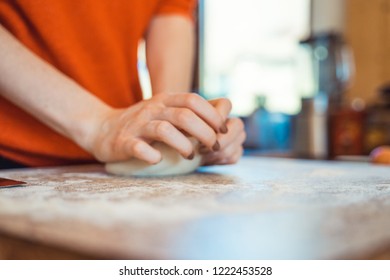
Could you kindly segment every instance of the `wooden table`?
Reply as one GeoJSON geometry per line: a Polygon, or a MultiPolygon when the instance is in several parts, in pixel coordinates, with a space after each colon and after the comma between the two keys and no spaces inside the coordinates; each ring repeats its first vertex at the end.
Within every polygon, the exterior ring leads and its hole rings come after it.
{"type": "Polygon", "coordinates": [[[56,259],[87,258],[144,259],[347,259],[390,258],[390,167],[372,165],[365,163],[328,162],[245,157],[238,165],[203,168],[197,173],[185,176],[161,178],[125,178],[108,175],[100,165],[0,171],[0,176],[29,182],[23,187],[0,189],[0,258],[52,258],[56,259]]]}

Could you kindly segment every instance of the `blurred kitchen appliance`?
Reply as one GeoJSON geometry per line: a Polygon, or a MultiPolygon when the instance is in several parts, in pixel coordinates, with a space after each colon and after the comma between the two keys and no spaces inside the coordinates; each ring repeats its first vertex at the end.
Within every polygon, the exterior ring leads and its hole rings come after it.
{"type": "Polygon", "coordinates": [[[365,124],[364,145],[365,153],[370,153],[374,149],[379,146],[386,145],[390,145],[390,84],[387,84],[379,89],[379,101],[375,104],[369,107],[367,111],[367,115],[365,124]]]}
{"type": "Polygon", "coordinates": [[[324,93],[328,98],[330,107],[342,105],[343,98],[343,94],[350,81],[354,71],[354,65],[352,52],[340,34],[336,33],[321,33],[319,34],[312,35],[306,39],[301,41],[300,45],[306,49],[309,53],[311,58],[314,83],[315,87],[315,93],[324,93]]]}
{"type": "Polygon", "coordinates": [[[343,107],[343,97],[345,90],[351,79],[354,69],[353,57],[349,48],[340,34],[334,33],[322,33],[312,35],[308,38],[300,42],[301,46],[308,51],[311,59],[314,90],[311,97],[303,98],[301,112],[294,118],[294,138],[293,142],[294,152],[297,156],[309,158],[329,158],[332,153],[330,142],[330,127],[329,116],[343,107]]]}
{"type": "Polygon", "coordinates": [[[266,98],[265,96],[257,96],[256,101],[257,109],[252,114],[245,118],[244,117],[245,128],[247,136],[244,146],[245,148],[265,152],[285,152],[291,150],[291,116],[283,113],[275,112],[270,112],[265,108],[266,98]]]}
{"type": "Polygon", "coordinates": [[[294,154],[299,157],[318,159],[323,159],[328,157],[328,133],[327,135],[328,119],[327,115],[328,109],[328,97],[324,94],[319,94],[312,98],[302,98],[302,111],[293,118],[293,146],[294,154]]]}
{"type": "Polygon", "coordinates": [[[330,113],[329,118],[329,156],[334,159],[338,156],[364,155],[364,146],[363,142],[364,134],[364,124],[366,116],[366,113],[363,106],[354,106],[355,101],[349,106],[340,107],[330,113]]]}

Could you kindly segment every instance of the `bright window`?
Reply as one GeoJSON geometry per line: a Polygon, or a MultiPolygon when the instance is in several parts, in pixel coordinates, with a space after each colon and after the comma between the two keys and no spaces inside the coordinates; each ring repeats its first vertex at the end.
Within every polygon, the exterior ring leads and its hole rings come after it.
{"type": "Polygon", "coordinates": [[[310,0],[201,0],[200,5],[200,20],[201,26],[200,43],[200,92],[208,98],[226,96],[230,98],[234,105],[234,114],[244,116],[250,114],[256,107],[257,96],[266,97],[266,108],[271,111],[293,114],[299,112],[301,97],[313,92],[310,76],[310,60],[307,54],[299,47],[299,40],[307,36],[309,32],[310,0]]]}

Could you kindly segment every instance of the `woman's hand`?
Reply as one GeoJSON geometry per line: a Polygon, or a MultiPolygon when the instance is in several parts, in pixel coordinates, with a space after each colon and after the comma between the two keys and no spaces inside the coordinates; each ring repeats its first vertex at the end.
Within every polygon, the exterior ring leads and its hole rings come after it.
{"type": "Polygon", "coordinates": [[[241,157],[243,153],[243,144],[245,140],[246,136],[243,123],[240,118],[227,118],[230,112],[231,108],[231,103],[229,107],[220,100],[222,99],[217,99],[215,100],[211,100],[210,102],[223,117],[227,119],[226,123],[228,131],[223,134],[218,132],[217,138],[220,148],[218,151],[214,151],[205,146],[200,149],[200,153],[203,154],[203,165],[214,165],[233,164],[237,162],[241,157]]]}
{"type": "Polygon", "coordinates": [[[159,94],[148,100],[142,101],[126,109],[113,109],[104,114],[101,119],[89,135],[86,147],[98,160],[104,162],[123,161],[133,157],[143,160],[151,164],[157,164],[161,159],[161,153],[150,145],[154,141],[161,141],[177,150],[183,157],[191,159],[194,155],[193,146],[186,136],[189,135],[195,137],[205,147],[211,151],[225,150],[227,159],[236,159],[238,152],[234,151],[234,157],[231,150],[236,150],[242,136],[237,140],[238,131],[241,126],[237,125],[237,121],[226,121],[226,113],[222,114],[218,111],[230,110],[230,101],[223,99],[210,103],[198,95],[187,93],[185,94],[159,94]],[[232,131],[223,137],[227,130],[232,131]]]}

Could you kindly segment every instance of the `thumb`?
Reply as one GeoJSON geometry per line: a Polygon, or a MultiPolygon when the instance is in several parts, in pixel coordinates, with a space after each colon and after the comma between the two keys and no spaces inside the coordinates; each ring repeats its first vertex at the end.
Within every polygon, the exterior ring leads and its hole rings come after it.
{"type": "Polygon", "coordinates": [[[231,111],[232,107],[232,103],[228,99],[224,98],[220,98],[211,100],[208,101],[217,111],[224,119],[226,121],[231,111]]]}

